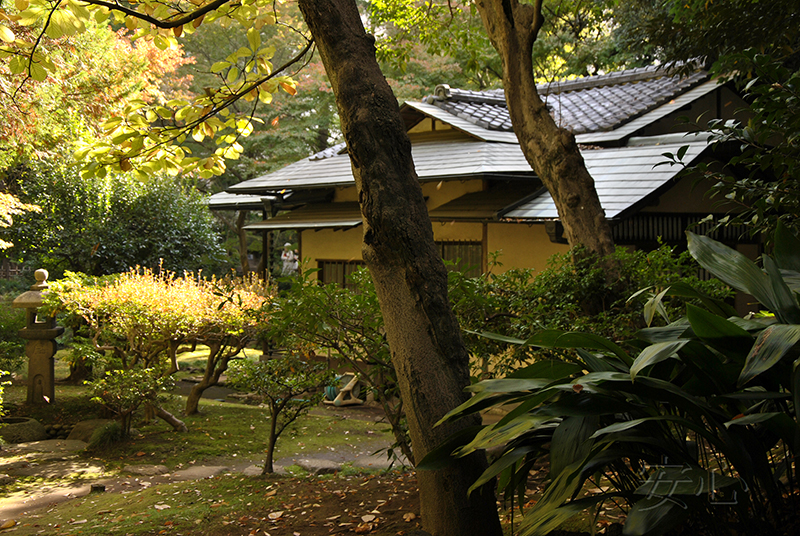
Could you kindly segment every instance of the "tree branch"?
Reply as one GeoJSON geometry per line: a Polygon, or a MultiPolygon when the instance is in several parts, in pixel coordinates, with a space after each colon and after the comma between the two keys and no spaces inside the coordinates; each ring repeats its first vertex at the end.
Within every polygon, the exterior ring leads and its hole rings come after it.
{"type": "Polygon", "coordinates": [[[172,21],[162,20],[119,4],[115,2],[110,2],[103,0],[84,0],[90,4],[105,7],[110,10],[117,11],[138,19],[143,20],[159,28],[166,29],[175,28],[191,22],[207,14],[234,0],[216,0],[196,10],[181,18],[172,21]]]}

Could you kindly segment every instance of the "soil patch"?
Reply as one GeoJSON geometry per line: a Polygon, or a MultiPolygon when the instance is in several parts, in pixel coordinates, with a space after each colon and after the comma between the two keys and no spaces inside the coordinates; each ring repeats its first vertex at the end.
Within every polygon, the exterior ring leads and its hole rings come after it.
{"type": "Polygon", "coordinates": [[[263,491],[260,495],[276,494],[286,498],[266,507],[262,506],[247,512],[234,512],[229,515],[228,524],[212,528],[202,533],[211,536],[266,534],[273,536],[320,536],[334,534],[355,534],[392,535],[403,534],[420,528],[419,503],[415,473],[393,473],[382,475],[293,479],[286,477],[269,477],[263,482],[274,482],[275,488],[263,491]]]}

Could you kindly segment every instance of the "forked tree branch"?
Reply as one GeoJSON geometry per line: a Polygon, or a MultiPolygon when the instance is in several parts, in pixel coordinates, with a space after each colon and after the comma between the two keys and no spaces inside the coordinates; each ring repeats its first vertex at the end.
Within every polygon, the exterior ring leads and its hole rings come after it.
{"type": "MultiPolygon", "coordinates": [[[[159,28],[166,29],[175,28],[191,22],[200,18],[206,14],[234,1],[235,0],[216,0],[193,11],[178,19],[170,20],[162,20],[141,12],[119,4],[119,3],[102,0],[84,0],[90,4],[105,7],[110,10],[117,11],[138,19],[143,20],[159,28]]],[[[238,0],[234,3],[238,6],[238,0]]]]}

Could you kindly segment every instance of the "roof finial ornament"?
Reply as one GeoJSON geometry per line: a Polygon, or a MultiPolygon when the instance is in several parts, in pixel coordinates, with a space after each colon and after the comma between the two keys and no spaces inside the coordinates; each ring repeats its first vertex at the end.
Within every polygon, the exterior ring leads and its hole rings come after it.
{"type": "Polygon", "coordinates": [[[436,86],[434,91],[434,95],[437,100],[445,100],[451,98],[451,87],[447,84],[441,84],[436,86]]]}

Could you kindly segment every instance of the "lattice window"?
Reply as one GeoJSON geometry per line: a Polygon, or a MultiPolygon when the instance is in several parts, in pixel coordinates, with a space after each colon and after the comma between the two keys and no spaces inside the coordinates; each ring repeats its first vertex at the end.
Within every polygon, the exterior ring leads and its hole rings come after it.
{"type": "Polygon", "coordinates": [[[341,260],[323,260],[318,262],[318,267],[320,270],[318,277],[323,284],[334,283],[340,286],[348,288],[352,287],[348,277],[361,267],[365,265],[364,261],[358,260],[345,261],[341,260]]]}
{"type": "Polygon", "coordinates": [[[460,241],[442,241],[437,243],[443,260],[455,262],[460,270],[464,270],[466,274],[471,277],[476,277],[481,274],[483,254],[483,250],[481,242],[460,241]]]}

